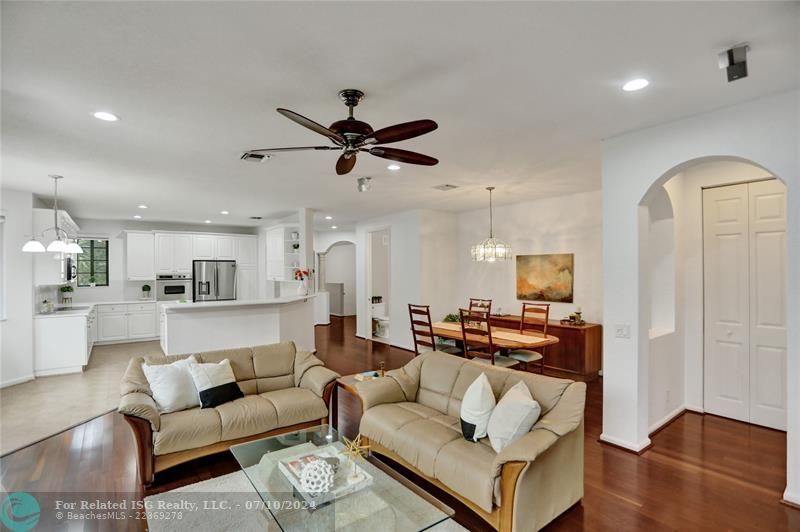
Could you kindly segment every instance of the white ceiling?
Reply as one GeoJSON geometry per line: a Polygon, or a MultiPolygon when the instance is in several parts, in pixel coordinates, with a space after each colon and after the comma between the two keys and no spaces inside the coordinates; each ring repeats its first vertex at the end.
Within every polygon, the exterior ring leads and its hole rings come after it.
{"type": "Polygon", "coordinates": [[[249,215],[277,218],[303,205],[333,216],[340,227],[384,213],[420,207],[459,211],[486,205],[485,185],[497,185],[497,204],[600,188],[600,140],[624,132],[800,86],[797,68],[799,3],[660,3],[262,3],[196,2],[2,3],[2,115],[3,185],[50,195],[49,173],[61,173],[64,203],[77,218],[123,218],[142,213],[149,220],[250,224],[249,215]],[[326,140],[278,115],[273,108],[287,107],[326,125],[347,115],[335,93],[351,86],[368,94],[355,115],[377,127],[427,117],[438,121],[438,131],[394,146],[433,155],[442,161],[435,167],[404,166],[400,172],[389,172],[384,160],[362,154],[352,175],[334,174],[335,152],[283,153],[267,163],[240,162],[241,151],[251,148],[324,144],[326,140]],[[751,43],[750,78],[729,84],[716,64],[716,53],[745,39],[751,43]],[[620,85],[633,77],[647,77],[652,85],[639,93],[622,93],[620,85]],[[122,121],[108,124],[90,116],[96,109],[117,113],[122,121]],[[373,175],[373,191],[357,194],[355,178],[373,175]],[[446,182],[462,188],[444,193],[430,188],[446,182]],[[140,202],[151,206],[146,212],[135,209],[140,202]]]}

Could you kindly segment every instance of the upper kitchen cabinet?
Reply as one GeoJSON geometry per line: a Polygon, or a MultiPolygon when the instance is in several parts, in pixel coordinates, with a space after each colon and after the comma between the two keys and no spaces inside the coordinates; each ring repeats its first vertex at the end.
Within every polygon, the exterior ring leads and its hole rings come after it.
{"type": "Polygon", "coordinates": [[[192,274],[193,246],[193,237],[189,234],[167,233],[155,233],[155,256],[156,274],[184,273],[188,274],[192,274]]]}
{"type": "Polygon", "coordinates": [[[128,281],[143,281],[154,280],[156,276],[155,243],[155,235],[151,232],[126,231],[126,276],[128,281]]]}
{"type": "Polygon", "coordinates": [[[254,236],[240,236],[236,238],[236,260],[238,265],[243,266],[257,266],[258,258],[258,239],[254,236]]]}
{"type": "Polygon", "coordinates": [[[233,235],[229,236],[208,234],[198,234],[193,236],[193,256],[195,260],[237,260],[237,236],[233,235]]]}

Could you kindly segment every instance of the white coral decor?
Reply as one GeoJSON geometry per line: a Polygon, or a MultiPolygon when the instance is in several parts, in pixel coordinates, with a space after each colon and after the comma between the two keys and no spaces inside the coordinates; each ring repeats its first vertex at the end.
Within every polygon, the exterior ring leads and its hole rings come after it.
{"type": "Polygon", "coordinates": [[[326,493],[333,487],[334,481],[334,469],[330,464],[323,460],[315,460],[304,467],[300,477],[301,484],[305,492],[312,494],[326,493]]]}

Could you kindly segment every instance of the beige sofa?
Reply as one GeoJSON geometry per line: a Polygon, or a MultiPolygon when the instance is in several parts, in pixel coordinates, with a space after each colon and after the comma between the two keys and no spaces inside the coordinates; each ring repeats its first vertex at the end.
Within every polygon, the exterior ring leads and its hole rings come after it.
{"type": "Polygon", "coordinates": [[[360,435],[368,440],[373,452],[384,455],[417,473],[462,501],[498,531],[530,531],[539,529],[583,498],[583,417],[586,387],[584,383],[489,366],[439,352],[428,352],[419,356],[402,368],[388,372],[386,377],[358,383],[356,389],[362,401],[363,413],[360,426],[360,435]],[[484,371],[498,400],[511,386],[522,380],[542,407],[542,415],[531,431],[497,454],[486,438],[476,443],[465,440],[460,432],[460,406],[465,390],[484,371]]]}
{"type": "Polygon", "coordinates": [[[216,362],[229,359],[238,384],[245,397],[211,408],[196,408],[172,413],[160,414],[152,397],[152,393],[141,367],[144,361],[156,364],[173,362],[182,356],[150,360],[139,357],[131,360],[121,383],[121,398],[118,410],[130,424],[137,442],[139,474],[143,484],[149,485],[153,482],[155,473],[195,458],[227,450],[231,445],[309,427],[327,422],[329,398],[338,374],[324,367],[322,362],[311,353],[297,352],[293,342],[193,354],[201,362],[216,362]]]}

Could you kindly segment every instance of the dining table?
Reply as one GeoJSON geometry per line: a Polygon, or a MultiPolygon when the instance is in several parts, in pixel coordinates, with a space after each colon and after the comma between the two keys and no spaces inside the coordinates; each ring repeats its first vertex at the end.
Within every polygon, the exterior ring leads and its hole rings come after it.
{"type": "MultiPolygon", "coordinates": [[[[559,338],[551,335],[531,334],[521,334],[518,330],[492,327],[492,342],[495,347],[505,350],[528,349],[535,349],[559,343],[559,338]]],[[[432,326],[434,335],[440,337],[459,341],[463,341],[461,324],[452,322],[433,322],[432,326]]],[[[472,344],[483,344],[488,345],[487,337],[476,335],[468,334],[467,339],[472,344]]]]}

